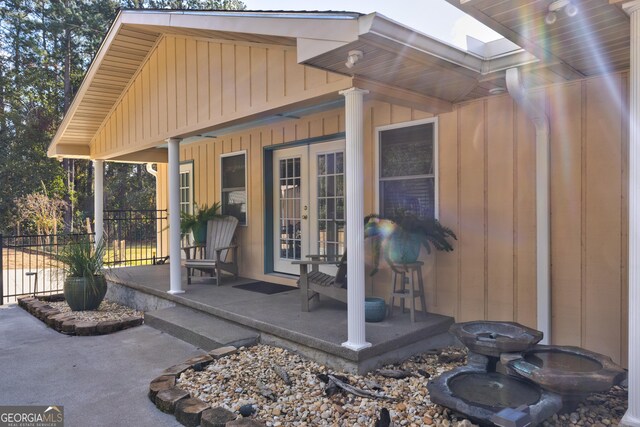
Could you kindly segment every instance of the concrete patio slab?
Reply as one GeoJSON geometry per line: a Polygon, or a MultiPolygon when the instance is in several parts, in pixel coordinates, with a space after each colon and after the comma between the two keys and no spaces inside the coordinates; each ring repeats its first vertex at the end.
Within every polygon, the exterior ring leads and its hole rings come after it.
{"type": "Polygon", "coordinates": [[[254,281],[250,279],[240,279],[234,282],[227,280],[220,286],[209,283],[186,284],[186,274],[183,274],[183,289],[187,292],[180,294],[168,294],[168,265],[114,268],[108,275],[109,289],[107,297],[141,310],[146,308],[134,305],[144,300],[143,294],[153,299],[161,299],[231,321],[260,332],[260,341],[294,350],[320,362],[336,368],[361,373],[386,363],[396,362],[419,352],[452,344],[454,339],[447,332],[454,319],[450,317],[427,313],[419,313],[416,322],[411,322],[409,314],[401,314],[396,310],[394,315],[379,323],[366,323],[366,339],[373,345],[357,352],[341,345],[347,338],[347,315],[346,304],[333,300],[324,298],[309,312],[302,312],[299,289],[294,287],[289,291],[268,295],[236,288],[232,285],[254,281]]]}
{"type": "Polygon", "coordinates": [[[103,426],[176,426],[180,426],[173,416],[161,413],[147,397],[149,382],[161,374],[164,369],[189,357],[202,353],[196,347],[147,326],[142,326],[103,336],[69,336],[58,333],[15,305],[0,307],[0,405],[64,405],[66,427],[103,426]]]}

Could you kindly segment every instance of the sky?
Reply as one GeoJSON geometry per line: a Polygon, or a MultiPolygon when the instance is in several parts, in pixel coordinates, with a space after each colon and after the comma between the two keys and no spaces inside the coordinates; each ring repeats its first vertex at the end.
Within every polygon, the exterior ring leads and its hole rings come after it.
{"type": "Polygon", "coordinates": [[[484,42],[491,41],[502,37],[444,0],[243,0],[249,10],[319,10],[348,11],[364,13],[378,12],[392,19],[438,39],[466,50],[466,35],[468,34],[484,42]]]}

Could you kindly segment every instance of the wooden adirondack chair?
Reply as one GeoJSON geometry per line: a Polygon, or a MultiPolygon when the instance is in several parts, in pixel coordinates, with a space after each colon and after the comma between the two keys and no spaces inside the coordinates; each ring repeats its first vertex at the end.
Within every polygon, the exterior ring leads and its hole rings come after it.
{"type": "Polygon", "coordinates": [[[332,298],[345,303],[347,302],[346,258],[346,254],[342,256],[330,255],[309,255],[307,260],[294,261],[291,263],[300,265],[300,275],[299,284],[301,296],[301,307],[302,311],[306,312],[310,311],[310,301],[315,298],[319,300],[319,294],[332,298]],[[337,265],[338,269],[335,276],[318,271],[320,265],[337,265]],[[311,265],[311,271],[307,268],[311,265]]]}
{"type": "Polygon", "coordinates": [[[226,216],[209,220],[207,224],[207,233],[205,250],[201,259],[194,259],[197,251],[199,247],[195,246],[184,248],[187,255],[187,259],[185,263],[188,277],[187,282],[191,285],[191,279],[195,270],[206,272],[216,279],[216,285],[220,285],[222,271],[230,272],[236,279],[238,275],[237,256],[237,247],[232,242],[238,222],[237,218],[230,216],[226,216]]]}

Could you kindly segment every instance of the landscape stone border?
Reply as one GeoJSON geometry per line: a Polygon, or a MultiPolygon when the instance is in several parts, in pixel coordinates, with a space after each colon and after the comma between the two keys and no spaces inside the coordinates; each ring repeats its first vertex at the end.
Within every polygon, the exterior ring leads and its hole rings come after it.
{"type": "Polygon", "coordinates": [[[46,303],[50,301],[60,301],[64,299],[59,296],[54,294],[53,296],[37,298],[31,296],[18,298],[18,305],[57,331],[68,335],[91,336],[108,334],[133,327],[138,326],[143,324],[143,318],[128,316],[118,320],[101,321],[97,322],[76,320],[73,312],[62,313],[46,303]]]}
{"type": "Polygon", "coordinates": [[[215,349],[207,353],[192,357],[180,363],[165,369],[161,375],[150,382],[148,396],[160,411],[174,415],[177,421],[188,427],[231,427],[235,426],[264,427],[266,423],[250,418],[238,418],[236,414],[222,407],[213,408],[206,402],[191,396],[188,392],[176,386],[176,380],[182,373],[188,369],[202,370],[215,360],[237,353],[238,349],[232,345],[215,349]]]}

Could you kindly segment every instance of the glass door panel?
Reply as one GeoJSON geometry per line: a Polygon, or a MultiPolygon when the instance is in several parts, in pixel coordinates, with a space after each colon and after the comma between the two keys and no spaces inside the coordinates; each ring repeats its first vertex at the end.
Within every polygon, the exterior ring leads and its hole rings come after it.
{"type": "Polygon", "coordinates": [[[299,274],[299,267],[292,265],[291,261],[302,259],[307,253],[308,244],[307,215],[304,210],[308,208],[308,201],[306,159],[306,147],[302,147],[277,151],[274,156],[274,271],[295,274],[299,274]]]}
{"type": "MultiPolygon", "coordinates": [[[[310,180],[313,184],[310,190],[310,210],[311,214],[310,221],[310,252],[320,254],[339,257],[344,253],[346,236],[345,230],[344,167],[344,141],[318,144],[310,147],[310,180]]],[[[336,266],[324,266],[321,270],[329,274],[335,274],[336,266]]]]}
{"type": "MultiPolygon", "coordinates": [[[[279,150],[275,150],[273,159],[274,211],[274,271],[299,275],[299,267],[290,263],[304,258],[310,254],[319,254],[341,256],[345,249],[345,202],[344,141],[335,141],[279,150]]],[[[334,274],[337,268],[333,265],[320,268],[325,273],[334,274]]]]}

